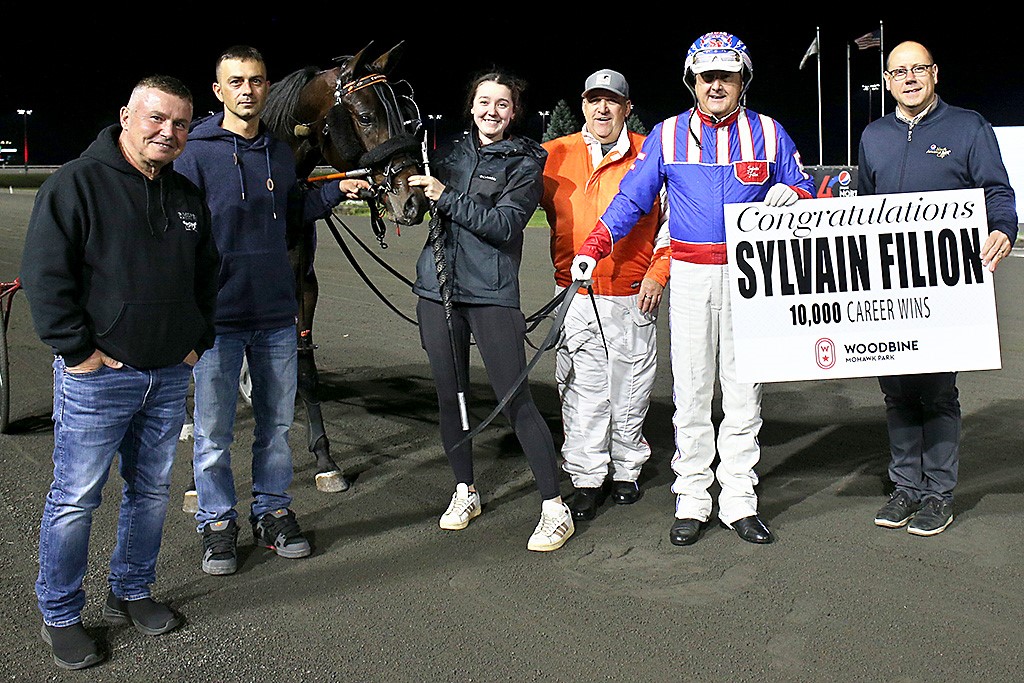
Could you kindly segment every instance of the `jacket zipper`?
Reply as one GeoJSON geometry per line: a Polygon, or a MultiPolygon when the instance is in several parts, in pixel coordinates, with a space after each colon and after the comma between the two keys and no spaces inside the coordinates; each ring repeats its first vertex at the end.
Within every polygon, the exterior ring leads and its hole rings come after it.
{"type": "Polygon", "coordinates": [[[909,156],[910,147],[912,139],[913,126],[908,125],[907,138],[903,153],[900,169],[900,173],[897,192],[903,192],[903,182],[907,165],[907,160],[909,156]]]}

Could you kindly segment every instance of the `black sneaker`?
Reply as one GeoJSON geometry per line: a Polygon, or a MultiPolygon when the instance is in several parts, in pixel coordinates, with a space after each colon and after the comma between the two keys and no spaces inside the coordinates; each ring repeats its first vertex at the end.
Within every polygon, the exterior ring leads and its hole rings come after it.
{"type": "Polygon", "coordinates": [[[311,553],[310,544],[304,536],[291,510],[282,508],[266,513],[252,523],[253,534],[256,543],[274,551],[280,556],[291,559],[306,557],[311,553]]]}
{"type": "Polygon", "coordinates": [[[924,500],[923,504],[908,527],[909,533],[920,536],[933,536],[945,530],[953,520],[953,505],[952,500],[944,500],[937,497],[929,497],[924,500]]]}
{"type": "Polygon", "coordinates": [[[921,508],[921,503],[913,501],[908,493],[902,490],[896,490],[891,496],[888,502],[879,509],[875,516],[874,521],[876,525],[888,528],[898,528],[907,524],[921,508]]]}
{"type": "Polygon", "coordinates": [[[177,628],[184,621],[181,616],[165,604],[157,602],[148,597],[139,600],[127,601],[117,598],[111,589],[108,594],[102,613],[105,620],[114,625],[131,623],[137,631],[149,636],[161,635],[177,628]]]}
{"type": "Polygon", "coordinates": [[[43,624],[40,632],[43,640],[51,647],[53,658],[58,667],[69,670],[75,670],[87,668],[103,661],[104,657],[97,643],[86,631],[80,622],[64,627],[54,627],[43,624]]]}
{"type": "Polygon", "coordinates": [[[235,573],[237,569],[237,543],[238,527],[234,519],[207,523],[203,529],[203,542],[204,554],[202,562],[202,570],[206,573],[212,575],[227,575],[235,573]]]}

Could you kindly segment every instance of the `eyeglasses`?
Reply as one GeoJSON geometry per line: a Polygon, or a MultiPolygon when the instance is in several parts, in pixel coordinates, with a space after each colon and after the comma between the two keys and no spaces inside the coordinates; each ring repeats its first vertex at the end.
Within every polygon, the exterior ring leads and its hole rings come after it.
{"type": "Polygon", "coordinates": [[[915,65],[908,70],[906,67],[900,67],[886,71],[886,72],[893,80],[900,81],[904,80],[911,71],[915,77],[920,77],[930,72],[930,69],[936,64],[932,63],[933,64],[915,65]]]}

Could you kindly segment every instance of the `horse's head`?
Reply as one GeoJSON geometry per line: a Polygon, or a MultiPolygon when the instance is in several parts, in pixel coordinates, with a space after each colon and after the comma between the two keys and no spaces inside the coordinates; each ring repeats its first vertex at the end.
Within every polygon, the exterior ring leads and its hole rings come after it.
{"type": "Polygon", "coordinates": [[[326,72],[318,79],[322,85],[310,90],[311,97],[330,98],[321,125],[311,132],[319,138],[320,152],[327,163],[341,171],[350,171],[357,168],[369,169],[371,183],[397,223],[408,225],[421,223],[428,208],[428,201],[421,188],[408,186],[408,176],[423,173],[421,143],[418,137],[421,127],[419,113],[410,87],[403,82],[394,85],[405,87],[400,93],[388,82],[387,75],[401,54],[400,44],[368,64],[365,57],[367,47],[354,56],[338,58],[339,66],[326,72]],[[330,91],[326,92],[324,85],[332,80],[330,91]]]}

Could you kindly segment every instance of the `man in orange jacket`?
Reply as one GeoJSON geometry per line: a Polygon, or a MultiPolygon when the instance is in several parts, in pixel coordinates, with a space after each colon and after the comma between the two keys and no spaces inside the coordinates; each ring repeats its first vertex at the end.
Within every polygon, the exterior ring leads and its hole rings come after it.
{"type": "MultiPolygon", "coordinates": [[[[583,289],[578,292],[566,317],[556,352],[556,377],[561,400],[564,437],[562,456],[575,490],[569,506],[575,520],[592,520],[605,497],[606,480],[611,479],[611,495],[617,504],[631,504],[641,497],[637,479],[651,452],[642,432],[656,370],[656,315],[669,272],[669,239],[662,205],[651,208],[609,258],[602,260],[591,276],[603,338],[593,306],[583,289]]],[[[628,83],[621,73],[603,68],[587,78],[581,100],[585,123],[582,131],[543,144],[548,153],[544,174],[544,196],[541,203],[551,227],[551,251],[558,291],[572,284],[569,268],[578,250],[617,191],[621,179],[636,158],[645,137],[627,130],[624,123],[631,110],[628,83]]]]}

